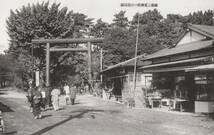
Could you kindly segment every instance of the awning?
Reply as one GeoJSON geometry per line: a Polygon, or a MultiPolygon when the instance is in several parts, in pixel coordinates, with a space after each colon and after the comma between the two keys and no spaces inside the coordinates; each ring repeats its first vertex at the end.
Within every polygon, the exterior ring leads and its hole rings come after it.
{"type": "Polygon", "coordinates": [[[146,73],[155,73],[164,72],[168,72],[183,71],[184,73],[185,69],[195,67],[196,65],[193,66],[185,66],[173,67],[163,68],[165,67],[161,68],[160,67],[158,68],[152,68],[144,69],[143,72],[146,73]]]}
{"type": "Polygon", "coordinates": [[[186,68],[185,71],[187,72],[200,71],[214,71],[214,64],[206,64],[208,65],[195,66],[197,67],[190,68],[186,68]]]}
{"type": "Polygon", "coordinates": [[[177,61],[169,62],[158,64],[152,64],[147,66],[143,66],[138,69],[141,69],[154,68],[163,66],[167,66],[171,65],[180,64],[192,62],[195,62],[204,60],[210,58],[209,56],[205,57],[195,58],[183,60],[177,61]]]}

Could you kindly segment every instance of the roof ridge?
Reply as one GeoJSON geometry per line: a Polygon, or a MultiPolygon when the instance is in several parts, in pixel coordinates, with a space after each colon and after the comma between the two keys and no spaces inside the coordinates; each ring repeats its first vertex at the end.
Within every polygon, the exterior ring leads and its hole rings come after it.
{"type": "MultiPolygon", "coordinates": [[[[194,41],[186,43],[181,44],[174,47],[173,48],[176,48],[183,47],[191,45],[195,43],[206,42],[210,42],[214,41],[214,39],[210,40],[204,40],[194,41]]],[[[172,49],[172,48],[168,48],[171,49],[172,49]]]]}
{"type": "MultiPolygon", "coordinates": [[[[194,24],[188,24],[188,28],[194,31],[195,28],[196,30],[199,30],[199,31],[206,33],[206,34],[211,35],[211,37],[209,37],[214,39],[214,34],[210,33],[196,26],[214,27],[214,26],[209,26],[209,25],[194,25],[194,24]],[[194,29],[191,29],[194,28],[194,29]],[[193,27],[191,28],[191,27],[193,27]]],[[[203,33],[200,34],[204,35],[203,33]]],[[[198,31],[197,31],[198,32],[198,31]]],[[[199,33],[200,33],[200,32],[199,33]]]]}

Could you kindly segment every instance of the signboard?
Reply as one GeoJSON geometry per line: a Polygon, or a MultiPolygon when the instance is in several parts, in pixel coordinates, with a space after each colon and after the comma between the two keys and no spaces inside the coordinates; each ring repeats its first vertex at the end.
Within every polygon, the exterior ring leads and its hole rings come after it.
{"type": "Polygon", "coordinates": [[[36,86],[39,86],[39,71],[36,71],[35,75],[36,74],[35,76],[37,78],[35,79],[36,81],[36,86]]]}
{"type": "Polygon", "coordinates": [[[196,84],[207,84],[214,83],[214,77],[206,74],[199,74],[194,76],[196,77],[194,79],[196,84]]]}

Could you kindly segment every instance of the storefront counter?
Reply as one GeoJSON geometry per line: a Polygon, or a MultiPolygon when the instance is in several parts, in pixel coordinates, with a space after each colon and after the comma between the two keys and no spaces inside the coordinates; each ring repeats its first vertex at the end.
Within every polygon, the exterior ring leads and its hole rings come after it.
{"type": "Polygon", "coordinates": [[[214,101],[195,101],[195,113],[210,113],[214,112],[214,101]]]}

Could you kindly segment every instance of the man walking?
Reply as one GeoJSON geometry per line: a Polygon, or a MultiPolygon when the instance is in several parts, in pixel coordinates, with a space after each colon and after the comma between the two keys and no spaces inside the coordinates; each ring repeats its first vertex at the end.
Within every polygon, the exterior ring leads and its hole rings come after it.
{"type": "Polygon", "coordinates": [[[63,88],[65,93],[65,97],[66,103],[67,105],[70,101],[71,103],[70,98],[70,92],[69,87],[66,83],[64,87],[65,88],[63,88]]]}
{"type": "Polygon", "coordinates": [[[74,105],[76,96],[76,88],[73,83],[70,88],[70,96],[71,104],[74,105]]]}

